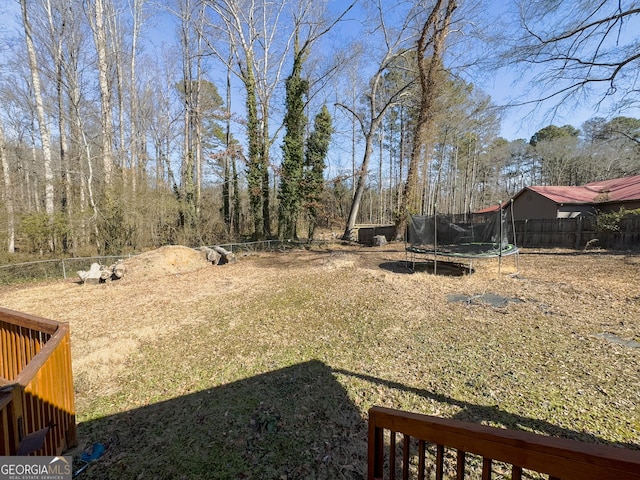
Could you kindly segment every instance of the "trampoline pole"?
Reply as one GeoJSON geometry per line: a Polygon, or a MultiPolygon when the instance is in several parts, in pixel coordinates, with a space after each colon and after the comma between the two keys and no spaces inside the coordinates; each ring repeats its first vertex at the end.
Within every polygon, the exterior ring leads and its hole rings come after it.
{"type": "Polygon", "coordinates": [[[503,220],[502,211],[502,206],[503,205],[499,204],[498,212],[499,228],[499,240],[498,238],[499,244],[499,267],[498,272],[500,276],[501,273],[502,256],[503,242],[503,233],[502,224],[503,220]]]}
{"type": "Polygon", "coordinates": [[[513,197],[510,200],[510,210],[509,210],[511,217],[511,224],[513,239],[513,245],[516,250],[515,257],[515,261],[516,271],[515,275],[519,275],[519,253],[517,245],[517,236],[515,227],[514,210],[514,206],[513,197]]]}
{"type": "Polygon", "coordinates": [[[434,275],[437,275],[437,208],[434,208],[434,271],[433,269],[434,275]]]}

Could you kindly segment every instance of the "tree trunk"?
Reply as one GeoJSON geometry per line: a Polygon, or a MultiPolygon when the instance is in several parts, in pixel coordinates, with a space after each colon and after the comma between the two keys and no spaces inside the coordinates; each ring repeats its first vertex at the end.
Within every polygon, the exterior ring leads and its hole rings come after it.
{"type": "Polygon", "coordinates": [[[103,0],[95,0],[94,9],[89,15],[93,33],[97,56],[99,79],[99,86],[101,102],[101,122],[102,144],[102,157],[104,180],[105,188],[111,185],[113,169],[113,155],[112,151],[113,133],[111,95],[109,77],[109,62],[108,58],[106,28],[104,22],[105,12],[103,0]]]}
{"type": "Polygon", "coordinates": [[[4,132],[2,124],[0,121],[0,162],[2,166],[4,185],[4,199],[7,217],[7,251],[10,253],[14,253],[15,249],[15,222],[14,207],[13,186],[10,173],[8,160],[6,154],[4,132]]]}
{"type": "Polygon", "coordinates": [[[202,78],[203,74],[202,69],[202,53],[203,49],[202,45],[203,39],[201,34],[204,23],[204,18],[205,4],[203,3],[199,12],[198,20],[198,24],[195,29],[197,38],[196,63],[196,84],[195,101],[196,111],[194,119],[195,124],[194,133],[195,169],[195,210],[196,218],[200,218],[200,214],[202,191],[202,154],[203,152],[202,141],[202,78]]]}
{"type": "Polygon", "coordinates": [[[262,134],[258,118],[258,114],[255,79],[253,71],[253,66],[249,57],[246,67],[243,71],[242,79],[245,85],[246,93],[248,152],[247,180],[248,184],[250,206],[253,219],[254,239],[262,239],[264,234],[263,225],[263,203],[264,199],[263,192],[263,169],[266,168],[263,164],[264,157],[263,155],[262,134]]]}
{"type": "MultiPolygon", "coordinates": [[[[223,219],[228,233],[233,233],[232,222],[232,216],[231,212],[232,208],[231,162],[233,158],[231,151],[231,69],[228,65],[226,79],[225,124],[225,143],[224,166],[222,195],[223,211],[223,219]]],[[[231,58],[227,64],[231,65],[231,58]]]]}
{"type": "Polygon", "coordinates": [[[232,252],[227,250],[220,246],[214,246],[213,249],[215,251],[219,254],[221,255],[220,263],[222,264],[229,263],[236,263],[236,256],[232,252]]]}
{"type": "Polygon", "coordinates": [[[262,146],[261,153],[261,158],[260,162],[262,166],[262,207],[263,211],[262,215],[263,221],[262,234],[263,232],[263,238],[271,236],[270,195],[269,168],[269,151],[270,143],[268,115],[267,105],[263,104],[262,133],[262,138],[261,142],[262,146]]]}
{"type": "Polygon", "coordinates": [[[361,169],[358,175],[358,181],[348,217],[347,224],[344,232],[342,238],[346,240],[355,241],[355,226],[361,202],[366,186],[366,178],[368,171],[370,160],[373,150],[373,138],[381,117],[380,116],[374,126],[372,123],[369,131],[366,136],[365,141],[365,151],[361,169]]]}
{"type": "Polygon", "coordinates": [[[144,5],[144,0],[134,0],[132,6],[133,25],[132,32],[130,63],[129,91],[130,103],[130,143],[129,147],[130,151],[131,187],[133,198],[136,198],[138,170],[138,121],[139,123],[138,114],[137,75],[136,67],[137,53],[137,45],[141,24],[142,9],[144,5]]]}
{"type": "MultiPolygon", "coordinates": [[[[62,52],[63,46],[63,37],[66,25],[65,20],[60,21],[61,25],[54,24],[54,16],[51,6],[51,2],[48,0],[44,5],[46,12],[49,32],[55,77],[59,146],[60,160],[60,179],[61,183],[60,196],[60,207],[62,212],[67,215],[67,220],[71,225],[70,192],[69,171],[70,170],[68,154],[67,123],[67,117],[64,104],[64,75],[63,56],[62,52]]],[[[68,250],[68,240],[66,232],[61,240],[62,242],[63,252],[68,250]]]]}
{"type": "Polygon", "coordinates": [[[181,27],[182,70],[183,102],[184,106],[183,117],[183,149],[180,176],[179,200],[180,204],[182,225],[185,229],[190,230],[196,227],[195,189],[194,174],[195,150],[194,125],[197,106],[195,102],[194,88],[195,84],[192,72],[192,55],[190,38],[191,22],[190,11],[191,5],[189,1],[181,7],[181,27]]]}
{"type": "Polygon", "coordinates": [[[123,45],[116,14],[113,10],[109,10],[107,14],[107,19],[109,26],[108,30],[110,39],[110,49],[109,56],[113,61],[115,73],[115,92],[117,96],[118,130],[118,139],[116,153],[116,164],[120,171],[124,172],[124,178],[127,179],[130,172],[125,168],[128,166],[125,158],[127,155],[127,151],[125,131],[126,127],[125,118],[124,77],[124,68],[123,64],[124,60],[122,57],[123,45]]]}
{"type": "Polygon", "coordinates": [[[395,238],[401,238],[406,228],[407,217],[403,213],[416,205],[418,166],[426,137],[435,122],[433,110],[436,97],[437,83],[437,77],[442,67],[441,62],[452,14],[457,6],[456,0],[438,0],[434,6],[428,18],[424,24],[417,45],[417,53],[420,85],[421,89],[420,107],[417,122],[414,133],[414,141],[411,154],[407,179],[404,189],[399,215],[395,226],[395,238]],[[431,59],[425,58],[427,47],[432,45],[432,52],[431,59]],[[444,18],[440,17],[444,1],[448,2],[445,7],[444,18]]]}
{"type": "Polygon", "coordinates": [[[233,211],[232,215],[233,223],[232,221],[233,226],[232,230],[236,236],[240,234],[241,230],[240,217],[241,219],[241,207],[240,198],[239,181],[237,169],[236,161],[235,157],[232,157],[231,160],[233,188],[233,211]]]}
{"type": "Polygon", "coordinates": [[[32,86],[38,120],[41,144],[41,148],[44,160],[43,164],[45,175],[45,210],[51,221],[53,221],[54,207],[54,192],[52,163],[50,135],[45,113],[39,72],[35,48],[33,41],[31,26],[28,14],[26,0],[21,0],[22,17],[30,69],[31,73],[32,86]]]}

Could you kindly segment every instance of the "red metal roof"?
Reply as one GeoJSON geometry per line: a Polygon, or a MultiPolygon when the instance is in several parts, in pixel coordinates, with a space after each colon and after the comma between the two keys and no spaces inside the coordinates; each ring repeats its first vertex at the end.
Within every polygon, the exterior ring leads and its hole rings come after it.
{"type": "Polygon", "coordinates": [[[585,187],[596,189],[602,194],[607,193],[609,197],[609,201],[627,201],[640,200],[640,175],[614,179],[598,182],[593,182],[585,185],[585,187]]]}
{"type": "Polygon", "coordinates": [[[551,200],[556,203],[563,204],[569,203],[572,204],[586,204],[593,203],[593,199],[597,194],[582,186],[532,186],[524,188],[533,191],[551,200]]]}
{"type": "Polygon", "coordinates": [[[582,186],[533,186],[525,188],[544,196],[557,203],[568,204],[586,204],[629,201],[640,200],[640,175],[636,176],[620,178],[590,183],[582,186]]]}
{"type": "MultiPolygon", "coordinates": [[[[612,202],[640,201],[640,175],[595,182],[589,183],[582,186],[535,186],[525,187],[512,198],[515,199],[528,190],[533,191],[559,204],[594,204],[612,202]]],[[[474,212],[472,213],[479,214],[490,213],[497,211],[500,206],[494,205],[474,212]]],[[[508,201],[502,204],[503,208],[508,206],[508,201]]]]}
{"type": "Polygon", "coordinates": [[[488,213],[497,212],[500,207],[500,205],[496,205],[498,204],[478,210],[473,212],[475,214],[483,214],[488,213]]]}

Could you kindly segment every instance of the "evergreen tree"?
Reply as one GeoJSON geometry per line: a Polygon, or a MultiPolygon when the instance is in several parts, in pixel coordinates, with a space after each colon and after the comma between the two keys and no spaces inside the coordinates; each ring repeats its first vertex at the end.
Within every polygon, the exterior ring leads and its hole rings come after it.
{"type": "Polygon", "coordinates": [[[314,125],[314,130],[310,135],[307,141],[304,163],[303,179],[304,203],[308,219],[308,237],[309,241],[313,240],[315,230],[322,205],[321,199],[324,188],[324,179],[325,159],[327,154],[331,136],[333,131],[331,116],[325,104],[315,118],[314,125]]]}
{"type": "Polygon", "coordinates": [[[183,158],[180,172],[181,180],[177,198],[180,202],[180,224],[188,230],[197,230],[199,223],[202,183],[202,157],[220,147],[224,142],[224,132],[220,122],[224,115],[222,108],[223,102],[215,85],[206,79],[195,80],[178,82],[175,87],[184,105],[185,123],[183,158]]]}

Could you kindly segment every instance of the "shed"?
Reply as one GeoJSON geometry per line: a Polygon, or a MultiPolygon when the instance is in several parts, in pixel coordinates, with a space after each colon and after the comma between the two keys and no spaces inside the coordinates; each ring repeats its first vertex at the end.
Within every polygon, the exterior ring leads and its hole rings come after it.
{"type": "Polygon", "coordinates": [[[514,220],[537,219],[572,218],[593,214],[599,211],[607,212],[616,211],[621,208],[632,209],[640,208],[640,175],[634,176],[589,183],[581,186],[530,186],[523,189],[512,198],[514,220]]]}

